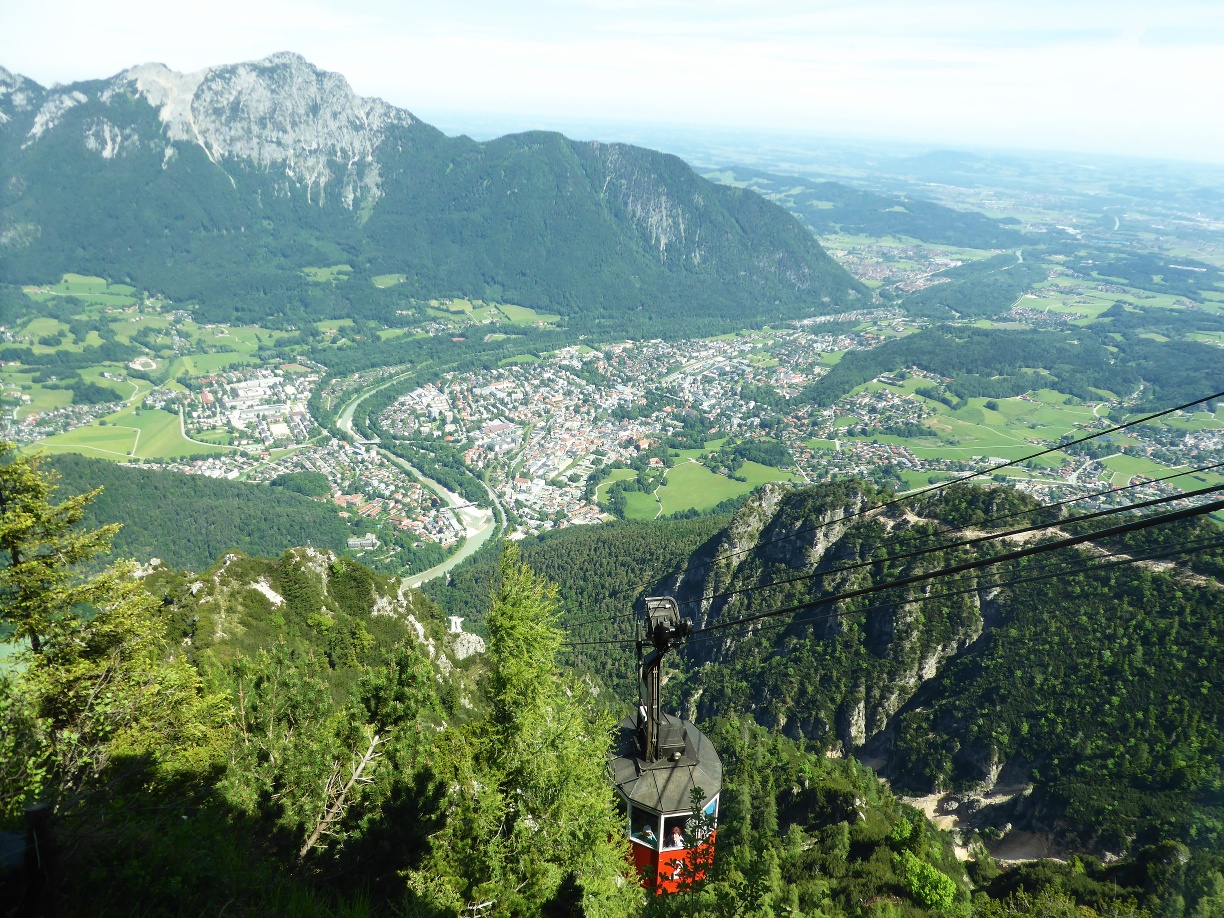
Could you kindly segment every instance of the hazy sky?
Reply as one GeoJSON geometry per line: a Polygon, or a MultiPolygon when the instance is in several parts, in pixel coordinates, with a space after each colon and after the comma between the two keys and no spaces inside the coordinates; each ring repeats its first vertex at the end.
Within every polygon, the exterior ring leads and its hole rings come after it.
{"type": "Polygon", "coordinates": [[[357,91],[409,108],[422,118],[461,127],[464,114],[489,115],[522,128],[574,120],[760,128],[799,134],[877,137],[965,146],[1039,148],[1224,162],[1224,3],[1220,0],[972,2],[903,0],[781,2],[725,0],[519,0],[515,2],[393,2],[386,0],[211,0],[195,3],[166,0],[0,0],[0,64],[46,84],[105,76],[150,59],[187,71],[293,49],[323,67],[344,73],[357,91]]]}

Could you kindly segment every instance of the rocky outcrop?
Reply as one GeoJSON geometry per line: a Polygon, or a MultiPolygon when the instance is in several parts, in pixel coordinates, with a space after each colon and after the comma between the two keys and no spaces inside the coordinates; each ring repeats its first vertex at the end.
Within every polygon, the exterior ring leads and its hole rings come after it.
{"type": "Polygon", "coordinates": [[[278,53],[258,61],[212,68],[192,74],[179,74],[159,64],[145,64],[122,73],[102,95],[105,100],[131,87],[158,111],[168,141],[198,144],[218,165],[230,160],[283,176],[280,187],[287,193],[300,186],[312,203],[325,204],[330,196],[349,209],[371,205],[381,195],[378,150],[390,125],[410,125],[413,116],[380,100],[357,96],[342,75],[317,69],[298,54],[278,53]]]}
{"type": "MultiPolygon", "coordinates": [[[[894,716],[915,698],[922,686],[937,676],[948,661],[969,648],[984,631],[983,598],[971,591],[953,600],[932,601],[929,586],[848,606],[818,607],[808,614],[755,622],[751,628],[732,628],[715,640],[693,646],[687,655],[688,666],[728,668],[736,677],[720,684],[746,685],[747,697],[707,691],[689,702],[703,718],[727,710],[747,711],[769,726],[849,752],[869,747],[888,751],[880,742],[894,716]],[[824,660],[834,647],[837,655],[823,663],[812,663],[813,655],[824,660]],[[800,672],[807,675],[801,684],[792,684],[800,672]],[[840,614],[862,609],[850,618],[840,614]]],[[[886,573],[864,562],[895,538],[915,538],[911,530],[932,522],[900,509],[864,513],[880,499],[869,486],[843,482],[814,489],[796,489],[776,483],[758,490],[728,526],[664,586],[698,628],[808,601],[940,562],[919,557],[886,573]]]]}

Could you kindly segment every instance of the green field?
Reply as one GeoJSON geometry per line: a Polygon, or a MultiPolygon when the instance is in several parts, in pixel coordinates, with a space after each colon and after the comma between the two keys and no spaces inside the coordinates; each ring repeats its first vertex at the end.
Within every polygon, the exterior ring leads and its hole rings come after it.
{"type": "Polygon", "coordinates": [[[560,320],[561,316],[541,313],[529,308],[510,304],[497,304],[497,308],[511,323],[516,324],[528,325],[542,322],[547,324],[554,323],[560,320]]]}
{"type": "Polygon", "coordinates": [[[631,479],[636,477],[636,472],[631,469],[613,469],[608,478],[597,486],[596,493],[596,502],[599,503],[606,498],[607,489],[618,481],[631,479]]]}
{"type": "Polygon", "coordinates": [[[249,355],[238,353],[228,353],[223,352],[191,355],[183,355],[175,360],[170,369],[170,378],[176,378],[182,375],[207,375],[238,364],[251,364],[255,363],[249,355]]]}
{"type": "Polygon", "coordinates": [[[181,434],[179,415],[156,409],[141,409],[139,415],[134,407],[127,407],[106,418],[106,425],[90,424],[31,444],[31,449],[44,449],[51,453],[76,452],[84,455],[121,461],[132,459],[168,459],[195,454],[224,452],[223,448],[189,440],[181,434]]]}
{"type": "Polygon", "coordinates": [[[58,284],[45,287],[30,285],[23,287],[24,292],[34,300],[44,302],[58,296],[73,296],[89,306],[110,306],[125,307],[135,305],[138,300],[132,295],[136,292],[134,287],[122,284],[109,284],[105,278],[69,273],[64,275],[58,284]]]}
{"type": "MultiPolygon", "coordinates": [[[[1070,396],[1048,389],[1040,389],[1029,393],[1027,398],[971,398],[963,407],[952,409],[940,402],[916,396],[936,413],[923,422],[931,431],[931,438],[909,438],[889,436],[873,436],[865,439],[885,444],[906,446],[919,458],[967,461],[977,457],[1012,460],[1020,458],[1069,434],[1078,435],[1095,419],[1092,406],[1068,403],[1070,396]],[[993,402],[998,408],[986,408],[987,402],[993,402]]],[[[930,384],[912,376],[900,385],[867,384],[865,388],[913,393],[916,388],[930,384]]],[[[1056,467],[1065,461],[1052,455],[1035,461],[1048,467],[1056,467]]],[[[848,417],[839,420],[839,426],[850,426],[857,420],[848,417]]],[[[1108,417],[1108,411],[1102,407],[1097,413],[1099,417],[1108,417]]],[[[808,445],[815,447],[820,445],[816,440],[808,445]]]]}
{"type": "Polygon", "coordinates": [[[661,500],[662,514],[666,515],[690,509],[703,510],[710,509],[723,501],[748,493],[765,482],[792,480],[794,474],[751,462],[745,462],[737,472],[747,481],[735,481],[710,471],[698,463],[690,461],[679,463],[667,471],[664,485],[657,492],[661,500]]]}
{"type": "Polygon", "coordinates": [[[218,445],[230,445],[232,440],[232,436],[229,430],[225,428],[216,428],[208,430],[195,432],[192,438],[196,441],[218,445]]]}
{"type": "MultiPolygon", "coordinates": [[[[1153,478],[1159,478],[1170,474],[1174,470],[1169,467],[1142,457],[1123,455],[1117,455],[1103,459],[1101,463],[1114,472],[1110,482],[1113,487],[1127,485],[1134,476],[1141,475],[1153,478]]],[[[1178,481],[1180,487],[1189,488],[1194,486],[1184,484],[1178,481]]]]}
{"type": "Polygon", "coordinates": [[[653,519],[659,514],[659,504],[653,495],[637,491],[625,493],[625,517],[634,520],[646,520],[653,519]]]}
{"type": "Polygon", "coordinates": [[[372,283],[379,288],[388,288],[403,283],[406,279],[406,275],[402,274],[385,274],[372,277],[372,283]]]}

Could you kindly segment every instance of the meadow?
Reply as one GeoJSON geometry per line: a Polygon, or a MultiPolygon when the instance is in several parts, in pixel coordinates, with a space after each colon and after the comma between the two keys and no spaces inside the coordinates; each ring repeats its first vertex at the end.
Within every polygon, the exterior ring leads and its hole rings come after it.
{"type": "Polygon", "coordinates": [[[129,285],[109,283],[106,279],[100,277],[66,273],[58,284],[47,286],[28,285],[22,288],[29,297],[40,302],[45,302],[55,297],[71,296],[76,298],[87,305],[128,307],[137,304],[136,289],[129,285]]]}
{"type": "MultiPolygon", "coordinates": [[[[1080,436],[1100,417],[1118,423],[1126,416],[1112,415],[1106,406],[1081,403],[1066,394],[1043,388],[1022,397],[993,399],[975,398],[959,409],[915,395],[935,413],[922,422],[931,430],[931,437],[874,436],[857,439],[885,444],[906,446],[918,459],[959,461],[980,464],[984,462],[1020,459],[1069,435],[1080,436]]],[[[1108,471],[1101,479],[1112,487],[1128,484],[1137,474],[1154,479],[1167,476],[1177,469],[1141,456],[1119,454],[1100,459],[1108,471]]],[[[1199,412],[1186,416],[1166,418],[1154,423],[1171,429],[1190,431],[1224,427],[1224,408],[1216,414],[1199,412]]],[[[1053,480],[1046,470],[1059,468],[1072,460],[1057,452],[1032,460],[1023,467],[1005,470],[1008,477],[1053,480]]],[[[920,488],[950,477],[947,473],[904,471],[900,475],[910,488],[920,488]]],[[[897,386],[873,382],[862,388],[910,393],[928,383],[914,376],[897,386]]],[[[1174,480],[1172,484],[1187,490],[1216,482],[1216,476],[1205,474],[1174,480]]],[[[1141,441],[1124,433],[1111,435],[1111,441],[1119,448],[1138,445],[1141,441]]],[[[806,444],[813,448],[832,448],[832,441],[814,440],[806,444]]],[[[856,420],[848,417],[844,426],[852,426],[856,420]]]]}
{"type": "Polygon", "coordinates": [[[308,280],[314,283],[334,283],[347,280],[353,269],[349,264],[339,264],[325,267],[311,266],[302,268],[302,272],[308,280]]]}
{"type": "Polygon", "coordinates": [[[74,452],[119,461],[146,459],[170,459],[191,455],[225,452],[221,447],[192,440],[182,435],[179,415],[158,409],[129,406],[102,419],[105,423],[92,423],[39,441],[31,447],[54,453],[74,452]]]}
{"type": "Polygon", "coordinates": [[[701,511],[710,509],[722,502],[746,494],[765,482],[794,480],[793,473],[746,461],[737,472],[746,481],[737,481],[715,473],[699,463],[691,460],[678,463],[666,472],[664,484],[656,492],[660,500],[660,511],[663,516],[691,509],[701,511]]]}

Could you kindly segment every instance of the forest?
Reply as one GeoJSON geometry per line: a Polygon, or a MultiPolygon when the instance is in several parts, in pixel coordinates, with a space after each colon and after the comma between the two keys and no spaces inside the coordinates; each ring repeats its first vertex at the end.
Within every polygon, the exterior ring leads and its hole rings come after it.
{"type": "Polygon", "coordinates": [[[820,406],[829,406],[856,387],[880,375],[915,366],[950,379],[949,390],[961,397],[1010,397],[1032,389],[1037,381],[1032,368],[1048,373],[1044,386],[1087,400],[1099,399],[1104,392],[1128,395],[1147,384],[1142,407],[1172,405],[1202,396],[1204,374],[1217,379],[1224,373],[1224,354],[1219,347],[1188,340],[1157,341],[1129,329],[1112,335],[1086,328],[1068,332],[940,326],[928,328],[869,350],[849,352],[828,374],[807,386],[801,396],[820,406]]]}
{"type": "Polygon", "coordinates": [[[49,460],[47,467],[60,475],[60,486],[65,493],[84,493],[101,487],[102,491],[86,510],[85,524],[122,523],[113,541],[116,557],[133,557],[144,561],[156,557],[179,570],[205,570],[227,551],[236,550],[255,555],[277,553],[286,545],[309,545],[341,551],[352,531],[330,503],[321,503],[285,487],[267,488],[242,482],[128,467],[122,464],[64,453],[49,460]]]}
{"type": "MultiPolygon", "coordinates": [[[[625,684],[608,659],[601,679],[592,654],[565,649],[567,636],[615,633],[586,622],[620,612],[669,573],[716,549],[726,518],[563,531],[512,548],[486,549],[457,571],[452,588],[430,588],[449,613],[469,615],[486,642],[485,652],[463,657],[432,599],[326,550],[301,548],[267,559],[231,551],[198,576],[162,567],[135,581],[124,563],[100,569],[95,563],[116,533],[84,523],[92,498],[55,488],[40,459],[6,451],[0,462],[0,549],[14,561],[0,571],[5,630],[22,648],[0,677],[0,832],[20,828],[26,804],[45,804],[55,857],[24,879],[6,878],[6,907],[68,915],[102,896],[138,914],[239,914],[459,916],[483,901],[503,915],[692,916],[1075,916],[1210,918],[1224,903],[1224,882],[1211,837],[1137,841],[1128,856],[1108,866],[1091,856],[1002,871],[978,840],[959,861],[951,837],[896,797],[854,758],[829,758],[825,743],[762,724],[759,713],[731,710],[702,720],[725,766],[716,858],[677,896],[645,896],[631,875],[604,768],[611,724],[624,703],[601,685],[625,684]]],[[[1161,730],[1148,718],[1150,756],[1187,762],[1173,787],[1209,786],[1213,710],[1191,692],[1184,699],[1190,730],[1174,747],[1156,747],[1161,730]]],[[[981,520],[1024,503],[970,489],[948,498],[947,520],[981,520]]],[[[779,513],[793,523],[852,492],[836,487],[799,492],[779,513]]],[[[788,650],[753,675],[771,693],[777,665],[796,664],[788,650]]],[[[1014,741],[1022,751],[1059,741],[1052,728],[1014,741]]],[[[748,642],[726,659],[727,671],[742,674],[755,646],[748,642]]],[[[1197,627],[1161,638],[1194,654],[1197,627]]],[[[1084,769],[1072,758],[1049,779],[1058,788],[1084,769]]],[[[693,685],[689,660],[668,695],[693,685]]],[[[1109,704],[1143,722],[1128,697],[1109,704]]],[[[1015,717],[1029,717],[1032,702],[1018,697],[1015,717]]],[[[712,706],[718,706],[720,681],[709,673],[712,706]]],[[[727,529],[743,534],[757,510],[727,529]]],[[[1193,621],[1175,605],[1167,613],[1184,624],[1193,621]]],[[[1177,820],[1153,826],[1175,832],[1177,820]]]]}

